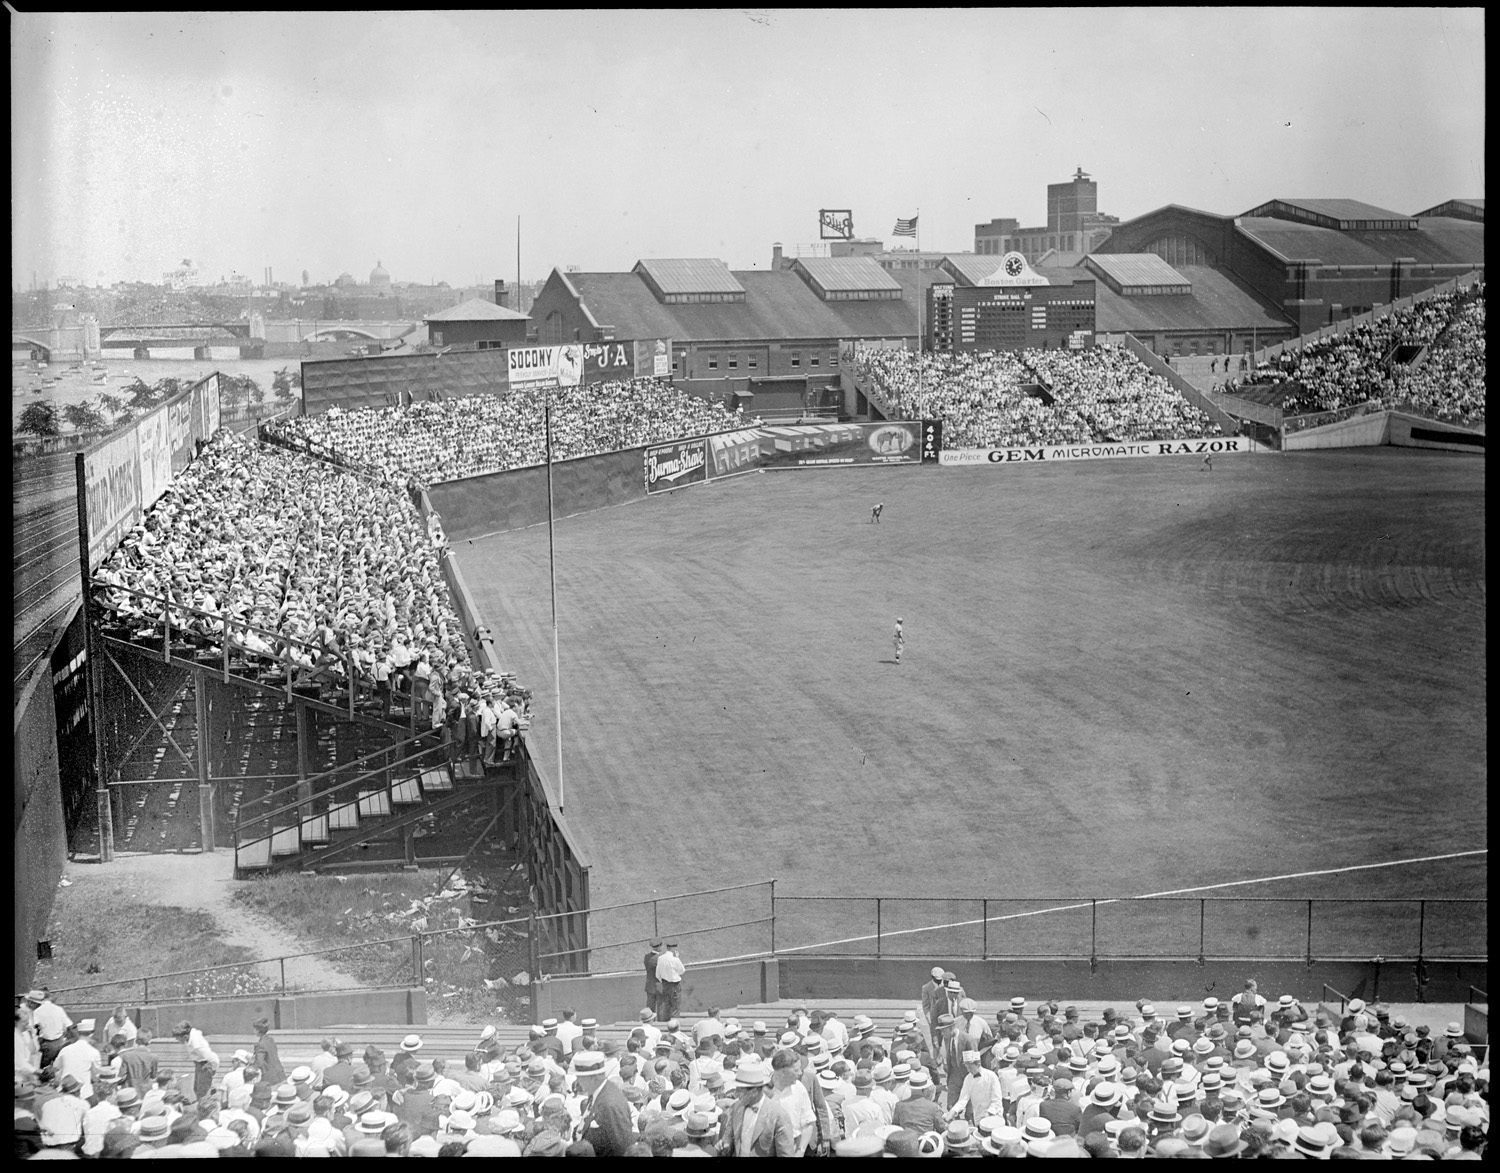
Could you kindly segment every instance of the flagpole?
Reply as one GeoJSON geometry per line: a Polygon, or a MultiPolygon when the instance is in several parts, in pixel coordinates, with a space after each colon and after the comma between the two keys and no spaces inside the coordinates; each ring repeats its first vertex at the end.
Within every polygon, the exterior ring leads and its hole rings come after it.
{"type": "Polygon", "coordinates": [[[555,712],[554,717],[557,759],[558,811],[560,815],[565,812],[565,788],[562,746],[562,712],[555,565],[552,454],[552,438],[550,418],[550,381],[544,394],[544,410],[547,480],[549,562],[555,694],[555,712]]]}
{"type": "Polygon", "coordinates": [[[916,270],[916,281],[917,303],[916,308],[917,330],[916,346],[918,377],[918,404],[924,413],[922,371],[922,326],[923,294],[921,286],[920,207],[918,206],[914,224],[917,249],[916,270]]]}

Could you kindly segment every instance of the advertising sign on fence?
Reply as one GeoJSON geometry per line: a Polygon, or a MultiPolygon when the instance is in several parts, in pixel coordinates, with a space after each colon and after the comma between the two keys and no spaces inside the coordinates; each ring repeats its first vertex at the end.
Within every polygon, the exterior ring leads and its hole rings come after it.
{"type": "Polygon", "coordinates": [[[582,344],[584,383],[589,383],[636,378],[668,378],[671,373],[671,358],[670,339],[653,339],[616,341],[582,344]]]}
{"type": "Polygon", "coordinates": [[[85,484],[89,541],[89,565],[91,570],[96,569],[125,533],[140,520],[139,466],[136,428],[130,428],[125,433],[106,442],[85,456],[85,484]]]}
{"type": "Polygon", "coordinates": [[[1186,455],[1209,455],[1252,452],[1254,448],[1250,440],[1243,437],[1219,437],[1211,439],[1166,440],[1080,445],[1039,445],[1033,448],[952,449],[940,451],[938,461],[945,466],[1001,464],[1048,463],[1083,460],[1186,455]]]}
{"type": "Polygon", "coordinates": [[[759,467],[760,433],[758,429],[745,429],[709,437],[709,447],[713,466],[711,475],[724,476],[759,467]]]}
{"type": "Polygon", "coordinates": [[[704,482],[707,478],[707,444],[703,438],[699,438],[646,448],[644,455],[645,488],[648,494],[670,490],[689,484],[704,482]]]}
{"type": "Polygon", "coordinates": [[[174,477],[186,468],[195,455],[197,441],[209,438],[220,424],[220,400],[217,376],[211,375],[154,410],[123,432],[84,454],[85,495],[88,525],[90,570],[96,569],[124,535],[170,486],[174,477]]]}
{"type": "Polygon", "coordinates": [[[921,423],[914,421],[896,421],[876,424],[860,423],[760,428],[760,462],[765,467],[799,467],[823,465],[880,464],[915,464],[921,461],[921,423]]]}
{"type": "Polygon", "coordinates": [[[583,381],[584,363],[584,347],[580,344],[513,348],[507,350],[508,378],[512,387],[545,382],[554,382],[561,386],[577,386],[583,381]]]}

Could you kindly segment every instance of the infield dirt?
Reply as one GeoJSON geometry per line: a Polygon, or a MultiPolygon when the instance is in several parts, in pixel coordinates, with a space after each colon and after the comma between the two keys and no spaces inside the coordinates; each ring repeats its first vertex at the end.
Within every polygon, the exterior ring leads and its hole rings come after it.
{"type": "MultiPolygon", "coordinates": [[[[557,523],[556,547],[567,814],[591,863],[595,906],[774,877],[778,896],[1078,897],[1134,895],[1483,848],[1487,845],[1484,482],[1483,458],[1385,449],[1219,458],[1209,473],[1192,457],[1015,468],[842,470],[765,474],[691,489],[557,523]],[[903,661],[893,663],[891,634],[898,614],[906,620],[903,661]]],[[[534,752],[556,780],[546,526],[459,545],[459,563],[507,661],[535,691],[534,752]]],[[[1483,896],[1487,872],[1483,857],[1229,889],[1223,895],[1349,897],[1483,896]]]]}

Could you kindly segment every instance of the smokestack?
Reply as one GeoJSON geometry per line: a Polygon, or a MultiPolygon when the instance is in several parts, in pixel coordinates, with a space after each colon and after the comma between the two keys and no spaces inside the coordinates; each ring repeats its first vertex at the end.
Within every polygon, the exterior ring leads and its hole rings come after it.
{"type": "Polygon", "coordinates": [[[508,303],[508,293],[504,280],[498,279],[494,281],[494,302],[497,306],[506,307],[508,303]]]}
{"type": "Polygon", "coordinates": [[[772,271],[779,271],[782,267],[783,251],[781,242],[773,242],[772,271]]]}

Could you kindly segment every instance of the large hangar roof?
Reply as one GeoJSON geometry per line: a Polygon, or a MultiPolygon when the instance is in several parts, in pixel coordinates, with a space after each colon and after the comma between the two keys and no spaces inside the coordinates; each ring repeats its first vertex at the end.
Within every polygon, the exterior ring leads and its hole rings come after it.
{"type": "Polygon", "coordinates": [[[1324,227],[1342,230],[1372,229],[1398,225],[1402,228],[1409,228],[1412,217],[1352,199],[1338,198],[1325,199],[1293,198],[1280,197],[1243,213],[1247,217],[1274,217],[1301,220],[1324,227]]]}
{"type": "Polygon", "coordinates": [[[1397,258],[1412,258],[1419,264],[1482,264],[1484,260],[1484,223],[1437,217],[1418,220],[1414,230],[1348,232],[1271,217],[1241,217],[1236,224],[1242,233],[1289,261],[1315,260],[1334,265],[1388,265],[1397,258]]]}
{"type": "Polygon", "coordinates": [[[743,288],[722,260],[710,258],[687,259],[644,259],[637,262],[636,270],[642,272],[666,295],[678,294],[741,293],[743,288]]]}

